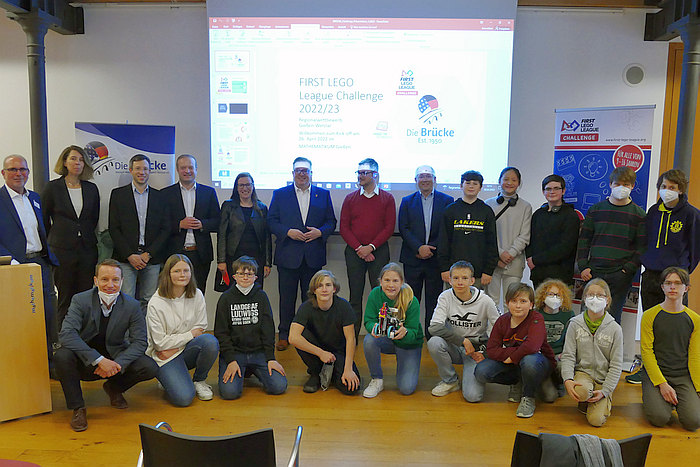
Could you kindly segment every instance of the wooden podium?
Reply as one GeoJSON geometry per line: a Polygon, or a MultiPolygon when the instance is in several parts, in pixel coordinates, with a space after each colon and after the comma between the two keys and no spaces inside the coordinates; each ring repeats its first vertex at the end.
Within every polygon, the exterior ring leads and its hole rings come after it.
{"type": "Polygon", "coordinates": [[[4,382],[0,386],[0,421],[13,419],[52,411],[47,352],[41,270],[40,266],[35,264],[0,265],[0,371],[4,382]]]}

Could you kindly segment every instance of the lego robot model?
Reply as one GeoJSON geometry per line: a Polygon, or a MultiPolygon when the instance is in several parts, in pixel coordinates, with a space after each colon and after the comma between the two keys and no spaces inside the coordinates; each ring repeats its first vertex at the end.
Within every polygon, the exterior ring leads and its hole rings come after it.
{"type": "Polygon", "coordinates": [[[398,308],[388,307],[385,302],[380,309],[378,315],[378,321],[373,328],[373,334],[380,336],[386,336],[391,339],[394,339],[396,333],[403,324],[404,323],[398,319],[399,313],[398,308]]]}

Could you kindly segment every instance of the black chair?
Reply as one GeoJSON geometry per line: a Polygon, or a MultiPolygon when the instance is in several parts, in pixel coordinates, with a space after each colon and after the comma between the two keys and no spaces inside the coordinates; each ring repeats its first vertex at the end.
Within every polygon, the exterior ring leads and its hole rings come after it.
{"type": "MultiPolygon", "coordinates": [[[[276,467],[276,459],[273,429],[265,429],[247,433],[225,436],[192,436],[173,432],[167,423],[162,422],[154,427],[146,424],[139,424],[142,446],[142,451],[137,465],[147,467],[189,467],[193,465],[204,467],[234,466],[249,467],[276,467]]],[[[296,440],[289,463],[290,466],[298,466],[302,427],[298,426],[296,440]]]]}
{"type": "MultiPolygon", "coordinates": [[[[538,435],[518,430],[516,436],[513,448],[511,467],[539,467],[542,453],[541,443],[538,435]]],[[[624,467],[644,467],[648,450],[652,436],[650,433],[646,433],[618,441],[620,446],[624,467]]]]}

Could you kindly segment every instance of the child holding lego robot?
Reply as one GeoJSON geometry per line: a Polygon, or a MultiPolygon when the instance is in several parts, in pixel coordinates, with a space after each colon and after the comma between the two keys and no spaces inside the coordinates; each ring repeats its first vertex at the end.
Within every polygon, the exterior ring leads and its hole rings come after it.
{"type": "Polygon", "coordinates": [[[383,389],[383,374],[381,366],[381,354],[395,354],[397,359],[397,384],[400,392],[405,395],[413,394],[418,380],[423,339],[423,333],[420,321],[420,306],[410,286],[406,284],[401,266],[391,261],[381,270],[379,278],[380,285],[370,292],[364,312],[364,325],[368,333],[363,342],[365,357],[370,371],[371,381],[363,393],[364,397],[371,398],[376,397],[383,389]]]}

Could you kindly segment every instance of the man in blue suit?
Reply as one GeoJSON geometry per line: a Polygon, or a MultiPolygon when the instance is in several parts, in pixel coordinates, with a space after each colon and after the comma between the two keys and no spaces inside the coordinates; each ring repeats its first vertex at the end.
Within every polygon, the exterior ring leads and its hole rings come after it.
{"type": "Polygon", "coordinates": [[[443,284],[437,259],[436,252],[441,220],[445,208],[455,200],[450,196],[435,190],[436,179],[434,170],[431,166],[423,165],[416,168],[415,179],[418,191],[403,198],[400,206],[398,218],[399,231],[403,241],[399,260],[404,264],[404,272],[406,280],[413,290],[416,297],[420,302],[424,283],[425,285],[425,338],[430,339],[428,329],[437,301],[438,295],[442,292],[443,284]]]}
{"type": "Polygon", "coordinates": [[[128,409],[128,404],[123,396],[124,392],[139,382],[154,378],[158,370],[158,366],[153,359],[145,355],[147,344],[147,329],[144,315],[137,300],[121,292],[121,287],[123,280],[121,263],[112,259],[106,259],[97,265],[94,278],[95,288],[74,295],[59,335],[61,345],[57,350],[55,356],[56,367],[68,408],[74,410],[70,425],[74,431],[84,431],[87,427],[86,410],[81,388],[80,381],[108,380],[102,385],[113,408],[128,409]]]}
{"type": "Polygon", "coordinates": [[[0,256],[11,256],[14,263],[35,263],[41,266],[48,357],[50,369],[53,374],[53,366],[52,362],[53,346],[57,339],[55,308],[55,294],[51,274],[51,266],[58,266],[58,261],[49,248],[41,209],[40,198],[38,194],[25,188],[30,172],[25,157],[18,155],[10,155],[4,159],[2,173],[5,184],[0,190],[0,256]]]}
{"type": "Polygon", "coordinates": [[[298,156],[293,163],[293,177],[294,183],[274,191],[268,214],[268,223],[271,233],[276,236],[276,246],[274,262],[278,270],[280,304],[279,306],[280,320],[277,350],[285,350],[288,346],[289,329],[294,316],[297,296],[297,287],[301,292],[302,302],[305,299],[311,277],[326,264],[326,242],[329,235],[335,230],[336,220],[329,192],[322,188],[311,185],[312,172],[310,159],[298,156]]]}

